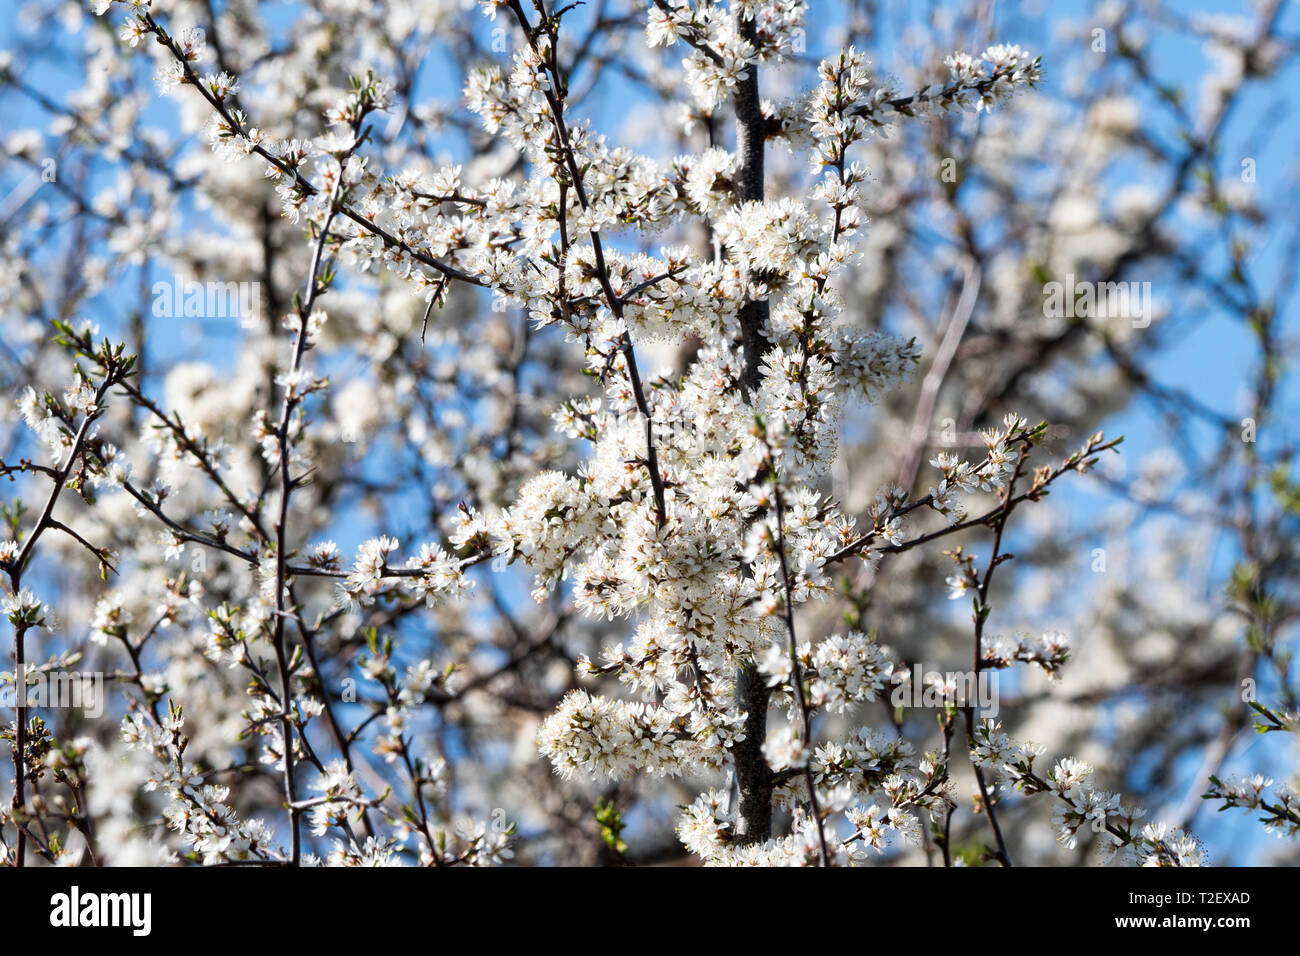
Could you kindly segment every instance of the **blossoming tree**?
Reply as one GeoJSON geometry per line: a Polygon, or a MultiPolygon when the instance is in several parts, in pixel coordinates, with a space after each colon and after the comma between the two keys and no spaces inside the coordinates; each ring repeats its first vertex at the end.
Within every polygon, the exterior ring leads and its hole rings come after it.
{"type": "MultiPolygon", "coordinates": [[[[0,552],[17,682],[70,669],[87,654],[115,685],[112,735],[72,717],[55,726],[15,694],[12,798],[3,820],[5,860],[473,865],[572,858],[594,821],[603,859],[624,858],[631,811],[674,801],[674,845],[711,864],[846,865],[914,851],[943,861],[1012,864],[1048,815],[1060,844],[1139,864],[1199,865],[1205,854],[1195,837],[1130,805],[1069,752],[1033,744],[940,685],[923,728],[893,701],[924,651],[880,581],[899,561],[927,561],[914,580],[971,603],[970,622],[945,624],[971,675],[1034,668],[1053,679],[1070,668],[1071,642],[1053,632],[1004,637],[1024,624],[993,588],[1016,572],[1009,546],[1021,518],[1055,507],[1046,495],[1099,468],[1121,442],[1089,429],[1071,449],[1011,404],[1042,405],[1023,382],[1075,335],[1096,336],[1131,391],[1159,391],[1105,329],[1041,329],[1026,361],[962,372],[959,351],[993,261],[941,174],[937,181],[966,245],[937,343],[894,331],[879,302],[902,254],[873,246],[868,209],[902,235],[887,171],[917,135],[968,116],[1016,127],[1015,97],[1041,82],[1041,60],[1011,43],[949,54],[915,87],[880,76],[852,42],[818,60],[812,85],[797,89],[811,10],[798,0],[659,1],[614,12],[520,0],[484,2],[485,21],[455,5],[395,5],[397,23],[371,22],[345,4],[310,4],[288,50],[250,6],[94,0],[91,11],[119,35],[93,53],[109,77],[66,110],[6,62],[4,79],[60,117],[68,136],[128,168],[123,194],[87,201],[61,177],[52,182],[75,220],[146,281],[154,268],[257,283],[259,308],[242,316],[238,353],[219,365],[180,360],[160,335],[157,308],[102,323],[86,304],[112,281],[88,269],[59,301],[34,247],[8,301],[35,301],[15,355],[16,411],[37,451],[4,457],[3,474],[23,480],[0,552]],[[625,146],[583,111],[617,68],[649,63],[681,130],[668,145],[625,146]],[[130,50],[153,58],[157,83],[211,148],[178,160],[135,96],[99,122],[88,115],[135,75],[130,50]],[[435,34],[449,38],[469,114],[419,101],[421,57],[435,34]],[[976,449],[925,447],[948,371],[977,379],[960,428],[976,449]],[[870,405],[912,427],[900,449],[845,438],[870,405]],[[122,801],[140,790],[167,826],[140,828],[122,801]],[[439,154],[449,130],[470,144],[459,162],[439,154]],[[64,647],[64,618],[88,637],[64,647]],[[346,558],[334,538],[360,541],[346,558]]],[[[1207,795],[1265,811],[1275,828],[1296,830],[1294,795],[1219,778],[1211,764],[1207,795]]],[[[1174,195],[1127,224],[1110,268],[1143,255],[1174,195]]],[[[1253,536],[1239,594],[1252,622],[1274,617],[1253,536]]],[[[1254,643],[1249,668],[1273,661],[1286,688],[1285,656],[1271,632],[1254,643]]],[[[1270,729],[1295,729],[1294,701],[1254,706],[1270,729]]],[[[1001,305],[1043,284],[1003,277],[1001,305]]],[[[1277,506],[1294,517],[1294,488],[1280,471],[1277,506]]],[[[1266,356],[1277,338],[1267,322],[1256,326],[1266,356]]],[[[1006,208],[1043,206],[1028,190],[1006,208]]]]}

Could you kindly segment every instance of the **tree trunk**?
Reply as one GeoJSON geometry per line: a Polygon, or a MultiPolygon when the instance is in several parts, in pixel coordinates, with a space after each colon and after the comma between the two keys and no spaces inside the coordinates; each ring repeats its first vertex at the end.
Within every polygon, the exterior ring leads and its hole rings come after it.
{"type": "MultiPolygon", "coordinates": [[[[735,745],[734,752],[738,792],[737,837],[743,844],[762,842],[771,835],[772,774],[762,751],[766,733],[767,713],[770,691],[755,665],[751,663],[739,667],[736,675],[735,696],[737,706],[747,711],[745,740],[735,745]]],[[[738,191],[742,201],[764,199],[764,157],[765,125],[761,111],[757,64],[753,65],[739,84],[734,99],[738,169],[738,191]]],[[[766,302],[749,302],[742,307],[739,315],[745,359],[743,386],[751,402],[756,397],[759,383],[759,368],[766,341],[764,333],[768,310],[766,302]]],[[[741,23],[741,35],[752,43],[756,42],[755,23],[749,20],[741,23]]]]}

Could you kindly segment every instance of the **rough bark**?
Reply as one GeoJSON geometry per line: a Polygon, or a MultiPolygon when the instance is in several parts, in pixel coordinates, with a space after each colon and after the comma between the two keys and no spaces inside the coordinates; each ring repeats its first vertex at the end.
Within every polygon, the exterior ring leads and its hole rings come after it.
{"type": "Polygon", "coordinates": [[[762,746],[765,739],[767,714],[770,691],[756,666],[748,664],[737,669],[735,694],[738,705],[748,711],[745,725],[746,739],[735,745],[733,754],[736,770],[738,798],[736,837],[740,843],[760,843],[771,836],[771,810],[773,786],[772,773],[762,752],[762,746]]]}
{"type": "MultiPolygon", "coordinates": [[[[761,842],[769,838],[771,831],[772,773],[763,754],[770,691],[754,664],[746,664],[738,668],[735,685],[736,704],[747,712],[745,740],[738,743],[734,749],[738,796],[736,836],[741,843],[761,842]]],[[[764,152],[765,126],[761,112],[758,69],[755,64],[739,84],[733,100],[736,119],[737,187],[743,201],[764,199],[764,152]]],[[[749,302],[742,308],[739,315],[745,356],[744,387],[751,399],[757,394],[761,358],[766,345],[764,330],[767,320],[767,303],[749,302]]],[[[757,39],[753,20],[741,22],[741,34],[752,43],[757,39]]]]}
{"type": "MultiPolygon", "coordinates": [[[[758,67],[753,65],[738,85],[733,101],[736,120],[737,190],[742,201],[761,201],[764,197],[764,159],[765,125],[761,110],[758,67]]],[[[745,356],[745,387],[752,397],[759,383],[759,365],[766,343],[763,330],[767,319],[767,302],[750,302],[741,308],[740,318],[745,356]]],[[[757,42],[754,21],[742,21],[740,34],[752,43],[757,42]]]]}

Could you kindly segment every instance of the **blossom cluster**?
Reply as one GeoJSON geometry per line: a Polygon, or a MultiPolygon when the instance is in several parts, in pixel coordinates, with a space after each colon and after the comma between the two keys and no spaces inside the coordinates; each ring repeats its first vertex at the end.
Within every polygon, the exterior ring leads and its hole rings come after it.
{"type": "Polygon", "coordinates": [[[1008,786],[1027,795],[1052,794],[1057,800],[1052,819],[1058,840],[1069,849],[1076,847],[1083,830],[1096,838],[1098,851],[1107,859],[1118,856],[1123,863],[1138,866],[1200,866],[1205,864],[1205,850],[1194,836],[1160,822],[1140,824],[1144,810],[1123,805],[1119,794],[1094,788],[1090,781],[1094,767],[1070,757],[1060,759],[1044,779],[1034,771],[1034,761],[1043,754],[1041,747],[1013,742],[996,721],[986,720],[976,728],[971,757],[982,767],[1005,778],[1008,786]]]}

